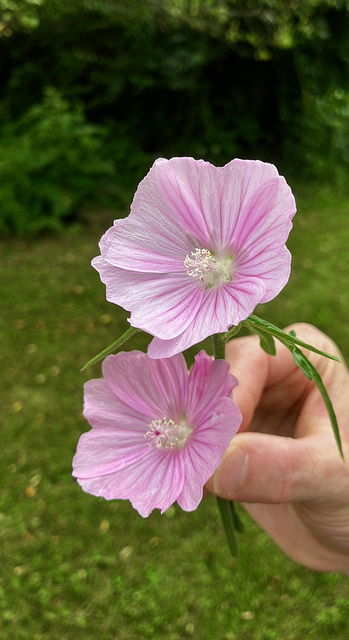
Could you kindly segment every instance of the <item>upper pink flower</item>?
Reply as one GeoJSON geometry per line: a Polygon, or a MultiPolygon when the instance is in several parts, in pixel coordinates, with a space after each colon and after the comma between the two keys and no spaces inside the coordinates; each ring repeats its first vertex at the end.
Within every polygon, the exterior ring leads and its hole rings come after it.
{"type": "Polygon", "coordinates": [[[131,311],[130,324],[155,336],[149,347],[149,357],[166,357],[182,351],[212,334],[225,332],[231,325],[237,325],[252,313],[257,304],[267,302],[276,296],[289,279],[291,256],[285,245],[296,209],[293,195],[289,187],[273,165],[257,161],[235,159],[223,167],[216,167],[206,162],[189,158],[158,159],[137,189],[128,218],[114,221],[114,226],[105,233],[100,242],[101,255],[92,261],[106,287],[107,299],[131,311]]]}
{"type": "Polygon", "coordinates": [[[129,499],[142,516],[147,517],[155,507],[163,512],[177,500],[183,510],[194,510],[202,498],[204,485],[220,463],[224,451],[240,426],[241,416],[239,409],[230,396],[238,381],[229,373],[229,364],[223,360],[212,360],[203,350],[197,355],[189,376],[183,354],[163,360],[152,360],[143,352],[133,351],[109,356],[103,362],[103,378],[89,381],[85,386],[84,415],[92,426],[91,430],[81,436],[73,462],[73,474],[86,492],[109,499],[129,499]]]}

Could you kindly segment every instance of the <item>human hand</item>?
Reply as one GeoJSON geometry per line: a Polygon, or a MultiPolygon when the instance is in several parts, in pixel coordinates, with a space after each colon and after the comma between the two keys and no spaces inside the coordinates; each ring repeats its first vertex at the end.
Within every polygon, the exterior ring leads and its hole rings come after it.
{"type": "Polygon", "coordinates": [[[316,386],[297,367],[289,350],[276,340],[277,356],[269,356],[260,347],[257,335],[235,339],[227,345],[226,358],[231,363],[231,371],[240,381],[234,392],[234,398],[243,414],[243,421],[239,431],[226,451],[221,464],[207,484],[210,491],[224,498],[242,502],[245,508],[287,554],[296,561],[314,570],[342,572],[349,575],[349,372],[337,347],[327,336],[311,325],[297,323],[285,331],[294,329],[298,338],[341,359],[339,363],[311,352],[305,353],[318,370],[332,402],[338,421],[345,460],[341,459],[324,402],[316,386]]]}

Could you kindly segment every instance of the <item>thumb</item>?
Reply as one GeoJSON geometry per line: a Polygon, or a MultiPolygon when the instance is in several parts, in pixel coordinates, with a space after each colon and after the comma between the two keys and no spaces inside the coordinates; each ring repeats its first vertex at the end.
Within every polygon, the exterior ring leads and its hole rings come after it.
{"type": "Polygon", "coordinates": [[[214,493],[226,499],[244,502],[257,502],[271,504],[321,499],[326,499],[328,495],[333,500],[336,496],[340,499],[347,490],[346,486],[348,480],[343,472],[343,465],[331,433],[327,436],[321,429],[319,434],[314,434],[297,439],[260,433],[249,432],[237,434],[231,444],[225,452],[221,463],[208,483],[207,488],[214,493]]]}

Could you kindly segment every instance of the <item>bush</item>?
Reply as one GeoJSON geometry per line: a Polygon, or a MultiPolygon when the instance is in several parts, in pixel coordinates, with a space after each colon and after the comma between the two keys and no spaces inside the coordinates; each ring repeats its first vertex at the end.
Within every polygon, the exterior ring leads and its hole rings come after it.
{"type": "Polygon", "coordinates": [[[105,139],[105,130],[100,126],[87,123],[81,108],[72,108],[55,89],[49,88],[42,103],[31,108],[21,119],[5,128],[0,139],[0,234],[35,234],[43,230],[59,231],[67,219],[72,218],[82,204],[88,199],[98,200],[100,189],[111,180],[114,171],[112,163],[106,158],[105,139]]]}

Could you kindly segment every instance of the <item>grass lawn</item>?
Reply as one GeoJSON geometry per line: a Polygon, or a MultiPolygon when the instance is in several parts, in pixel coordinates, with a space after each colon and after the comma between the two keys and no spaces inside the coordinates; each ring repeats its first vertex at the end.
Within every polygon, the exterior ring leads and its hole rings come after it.
{"type": "MultiPolygon", "coordinates": [[[[349,579],[335,574],[321,574],[302,568],[286,557],[241,510],[246,532],[241,536],[239,561],[230,559],[214,498],[206,499],[195,513],[187,514],[173,506],[164,516],[154,513],[145,521],[125,502],[109,502],[84,494],[71,476],[71,461],[80,434],[88,428],[81,415],[83,381],[100,375],[100,364],[81,374],[80,370],[85,361],[110,343],[126,328],[126,314],[105,301],[104,287],[89,262],[98,253],[97,241],[113,218],[93,228],[73,227],[60,238],[46,237],[35,241],[5,239],[0,243],[1,320],[1,435],[0,540],[1,567],[0,590],[0,637],[4,640],[143,640],[183,640],[347,640],[349,625],[349,579]]],[[[299,212],[288,244],[294,256],[291,281],[277,299],[256,312],[280,326],[300,319],[315,323],[337,340],[349,359],[349,199],[328,189],[296,188],[299,212]]],[[[145,348],[142,337],[126,348],[145,348]]]]}

